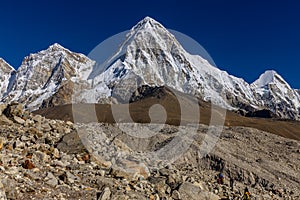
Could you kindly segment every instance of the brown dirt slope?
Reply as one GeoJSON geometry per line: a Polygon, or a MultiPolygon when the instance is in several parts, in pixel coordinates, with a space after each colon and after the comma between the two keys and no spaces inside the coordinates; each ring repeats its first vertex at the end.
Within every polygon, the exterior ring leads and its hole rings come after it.
{"type": "MultiPolygon", "coordinates": [[[[166,123],[172,125],[178,125],[182,122],[193,122],[198,121],[197,119],[189,116],[183,116],[181,120],[181,110],[183,110],[187,113],[192,113],[194,110],[199,108],[200,118],[200,123],[208,125],[210,123],[211,113],[211,104],[207,102],[201,101],[197,102],[189,96],[179,93],[174,94],[173,92],[163,87],[155,96],[148,95],[138,101],[127,104],[115,104],[111,105],[107,104],[90,104],[62,105],[54,107],[41,109],[33,112],[39,114],[51,119],[59,119],[67,121],[86,122],[96,121],[108,123],[123,122],[131,122],[131,117],[134,122],[143,123],[149,123],[153,118],[152,122],[159,123],[165,123],[165,120],[159,120],[163,112],[152,112],[150,119],[149,111],[152,106],[156,104],[163,106],[167,115],[166,123]],[[130,116],[123,115],[129,110],[130,116]]],[[[224,125],[230,127],[241,126],[254,128],[292,139],[300,140],[300,122],[274,119],[258,118],[253,118],[245,117],[231,111],[227,111],[224,125]]]]}

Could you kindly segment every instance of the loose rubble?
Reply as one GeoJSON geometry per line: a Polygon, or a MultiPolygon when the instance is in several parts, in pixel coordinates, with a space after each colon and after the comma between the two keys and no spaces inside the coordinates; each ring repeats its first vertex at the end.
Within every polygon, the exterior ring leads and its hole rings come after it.
{"type": "MultiPolygon", "coordinates": [[[[102,124],[77,124],[56,120],[50,120],[23,110],[19,104],[0,105],[0,200],[13,199],[77,199],[117,200],[130,199],[173,200],[240,199],[246,186],[250,189],[254,199],[300,199],[300,145],[299,141],[282,138],[274,135],[253,129],[240,127],[232,128],[225,128],[214,150],[204,157],[199,156],[199,150],[208,126],[201,125],[188,151],[173,163],[162,165],[159,161],[150,165],[143,156],[143,152],[138,152],[133,140],[127,137],[116,125],[102,124]],[[101,145],[99,156],[86,146],[76,128],[89,126],[92,132],[86,132],[86,137],[95,138],[97,127],[107,131],[106,137],[96,141],[101,145]],[[221,169],[224,173],[225,179],[225,184],[221,185],[217,183],[216,178],[221,169]],[[234,179],[234,187],[230,189],[229,176],[234,179]]],[[[152,151],[160,145],[171,138],[177,127],[167,126],[161,134],[143,143],[144,147],[143,151],[152,151]]]]}

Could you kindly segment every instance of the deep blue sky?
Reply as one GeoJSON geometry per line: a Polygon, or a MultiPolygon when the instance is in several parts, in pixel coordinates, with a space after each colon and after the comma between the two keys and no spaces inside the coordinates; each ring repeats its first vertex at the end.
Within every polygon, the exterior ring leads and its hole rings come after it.
{"type": "Polygon", "coordinates": [[[208,52],[214,60],[218,67],[236,76],[243,78],[248,82],[252,82],[263,72],[267,69],[274,69],[280,74],[295,88],[300,88],[299,74],[300,70],[300,2],[294,0],[273,2],[268,0],[254,1],[231,0],[167,1],[158,0],[146,1],[102,1],[98,0],[72,1],[59,1],[55,0],[47,1],[13,1],[1,1],[0,10],[0,56],[16,68],[20,65],[22,60],[25,56],[46,48],[51,44],[57,42],[73,51],[80,52],[87,54],[100,42],[113,35],[129,29],[145,16],[150,16],[162,23],[166,27],[184,33],[199,42],[208,52]]]}

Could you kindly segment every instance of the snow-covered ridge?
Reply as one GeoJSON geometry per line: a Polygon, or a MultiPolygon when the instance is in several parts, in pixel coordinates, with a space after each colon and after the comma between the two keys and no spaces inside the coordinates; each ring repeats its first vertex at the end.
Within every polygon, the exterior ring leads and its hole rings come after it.
{"type": "MultiPolygon", "coordinates": [[[[261,74],[260,76],[256,81],[251,84],[253,86],[251,87],[261,88],[266,86],[270,84],[282,84],[288,86],[288,84],[276,71],[272,70],[268,70],[261,74]]],[[[290,86],[289,89],[291,89],[290,86]]]]}
{"type": "MultiPolygon", "coordinates": [[[[25,57],[21,65],[15,73],[12,67],[11,70],[4,70],[7,77],[1,86],[1,101],[16,101],[24,103],[30,109],[37,109],[43,106],[51,106],[75,101],[96,102],[110,101],[120,85],[126,91],[132,92],[132,80],[138,80],[139,85],[158,86],[167,86],[182,92],[188,93],[230,109],[252,110],[269,109],[282,118],[299,119],[300,101],[299,91],[292,89],[289,85],[279,74],[271,70],[264,72],[254,83],[249,84],[242,79],[233,76],[213,66],[199,55],[192,55],[187,52],[170,32],[162,24],[147,16],[131,29],[115,54],[104,63],[98,63],[98,65],[83,54],[73,52],[57,44],[53,44],[47,49],[25,57]],[[94,69],[101,65],[102,70],[94,69]],[[75,94],[76,98],[74,100],[74,91],[79,92],[75,94]],[[15,74],[13,77],[6,74],[15,74]],[[78,85],[81,90],[77,90],[78,85]]],[[[4,74],[3,69],[11,69],[0,60],[0,74],[4,74]]]]}
{"type": "Polygon", "coordinates": [[[96,84],[101,85],[104,81],[106,85],[114,86],[118,85],[123,81],[130,78],[134,74],[144,85],[157,86],[161,86],[165,85],[173,88],[179,91],[189,93],[217,103],[225,107],[233,109],[237,98],[245,104],[252,104],[254,108],[257,103],[255,100],[252,90],[244,80],[231,76],[215,67],[211,65],[204,59],[200,56],[191,55],[185,51],[181,45],[171,33],[159,23],[149,17],[148,16],[131,29],[124,41],[120,46],[119,50],[109,60],[114,62],[110,62],[105,67],[107,70],[102,73],[96,84]],[[112,74],[117,71],[119,75],[112,74]],[[228,95],[232,99],[226,99],[228,95]]]}
{"type": "Polygon", "coordinates": [[[2,58],[0,58],[0,62],[1,70],[6,69],[13,71],[14,71],[14,68],[10,65],[2,58]]]}
{"type": "Polygon", "coordinates": [[[30,109],[36,109],[42,106],[45,100],[49,99],[58,92],[61,87],[71,82],[71,79],[86,79],[89,72],[94,64],[94,62],[82,54],[72,52],[58,44],[53,44],[46,49],[35,54],[31,54],[23,59],[22,63],[15,74],[15,78],[10,80],[9,87],[2,98],[2,101],[7,102],[15,101],[23,103],[30,109]]]}
{"type": "Polygon", "coordinates": [[[300,96],[298,90],[292,89],[290,85],[274,70],[267,70],[254,82],[251,85],[256,95],[256,97],[263,105],[266,108],[277,114],[279,117],[286,118],[294,118],[299,119],[300,105],[300,96]]]}

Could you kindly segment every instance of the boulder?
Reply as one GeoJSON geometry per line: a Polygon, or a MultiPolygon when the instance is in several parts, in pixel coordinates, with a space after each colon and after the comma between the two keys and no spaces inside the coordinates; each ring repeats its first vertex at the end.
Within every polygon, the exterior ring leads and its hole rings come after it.
{"type": "Polygon", "coordinates": [[[13,120],[17,123],[23,125],[25,122],[25,120],[20,117],[16,116],[13,116],[13,120]]]}
{"type": "Polygon", "coordinates": [[[107,186],[102,192],[98,198],[96,199],[99,200],[110,200],[111,194],[111,192],[109,188],[107,186]]]}
{"type": "Polygon", "coordinates": [[[220,197],[210,192],[206,191],[205,191],[200,187],[191,183],[187,182],[185,182],[180,186],[179,191],[180,194],[182,199],[185,200],[219,200],[220,198],[220,197]]]}
{"type": "Polygon", "coordinates": [[[126,160],[121,160],[123,161],[119,161],[117,165],[113,165],[112,168],[112,175],[119,178],[124,178],[132,181],[137,180],[140,178],[142,178],[147,179],[150,174],[150,173],[147,167],[142,163],[137,163],[132,161],[126,160]]]}

